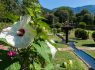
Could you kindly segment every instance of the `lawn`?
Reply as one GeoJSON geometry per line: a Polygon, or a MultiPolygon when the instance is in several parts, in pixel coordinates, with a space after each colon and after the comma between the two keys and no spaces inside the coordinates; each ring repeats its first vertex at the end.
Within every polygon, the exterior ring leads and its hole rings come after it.
{"type": "MultiPolygon", "coordinates": [[[[74,42],[75,41],[76,48],[77,47],[95,47],[95,43],[92,38],[91,36],[93,31],[91,30],[87,30],[89,33],[89,39],[85,40],[76,39],[74,35],[74,33],[75,29],[74,29],[72,30],[71,31],[69,37],[69,39],[70,37],[72,41],[72,38],[74,42]]],[[[95,58],[95,51],[89,50],[90,51],[86,50],[88,51],[84,51],[93,57],[95,58]]]]}
{"type": "Polygon", "coordinates": [[[54,40],[56,43],[52,44],[57,48],[61,48],[68,47],[67,45],[63,44],[61,39],[55,35],[50,35],[49,38],[50,39],[54,40]]]}
{"type": "MultiPolygon", "coordinates": [[[[68,68],[67,69],[67,70],[83,70],[87,70],[87,66],[75,55],[72,51],[62,51],[64,52],[59,51],[56,53],[55,60],[54,58],[53,62],[55,66],[59,64],[61,64],[66,61],[71,60],[72,60],[73,64],[73,66],[68,68]]],[[[89,39],[85,40],[77,39],[75,38],[74,33],[75,29],[71,30],[71,31],[69,35],[69,39],[70,41],[74,41],[77,48],[78,47],[95,47],[95,43],[92,38],[91,35],[93,31],[89,30],[87,30],[89,33],[89,39]]],[[[55,47],[58,48],[63,48],[61,47],[65,48],[63,47],[68,47],[68,46],[61,43],[61,39],[55,36],[54,37],[50,37],[57,41],[59,42],[57,43],[56,43],[55,47]]],[[[84,51],[93,57],[95,58],[95,51],[84,51]]],[[[63,69],[57,67],[56,70],[66,70],[66,69],[63,69]]],[[[65,35],[62,36],[65,38],[65,35]]]]}
{"type": "Polygon", "coordinates": [[[55,59],[54,57],[53,63],[56,67],[56,70],[87,70],[88,69],[86,65],[71,51],[61,51],[63,52],[58,51],[56,54],[55,59]],[[73,63],[71,67],[70,66],[66,68],[57,67],[58,64],[62,64],[64,62],[68,62],[68,60],[72,60],[73,63]]]}
{"type": "MultiPolygon", "coordinates": [[[[57,52],[54,59],[53,58],[53,63],[55,67],[55,70],[87,70],[88,69],[86,65],[84,65],[86,64],[82,62],[73,52],[74,51],[57,51],[57,52]],[[60,67],[60,63],[61,64],[64,62],[69,62],[67,61],[72,60],[73,64],[72,63],[72,67],[70,67],[64,68],[60,67]]],[[[53,45],[57,48],[61,48],[68,47],[67,45],[63,44],[62,45],[61,39],[56,36],[49,36],[49,38],[54,40],[58,42],[53,45]]]]}
{"type": "Polygon", "coordinates": [[[93,57],[95,58],[95,50],[91,51],[93,50],[89,51],[91,50],[87,51],[89,50],[85,51],[87,53],[93,57]]]}
{"type": "Polygon", "coordinates": [[[91,35],[93,31],[89,30],[85,30],[89,33],[89,39],[85,40],[77,39],[75,38],[74,33],[75,29],[74,29],[70,31],[69,39],[70,41],[74,41],[77,48],[78,47],[95,47],[95,43],[92,38],[91,35]]]}

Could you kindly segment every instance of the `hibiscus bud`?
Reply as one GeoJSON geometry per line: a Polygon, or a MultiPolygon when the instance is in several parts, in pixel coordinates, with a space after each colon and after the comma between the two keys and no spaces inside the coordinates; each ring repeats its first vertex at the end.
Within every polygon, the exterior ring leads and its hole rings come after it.
{"type": "Polygon", "coordinates": [[[23,36],[25,32],[25,30],[23,29],[19,29],[17,32],[18,37],[19,36],[23,36]]]}
{"type": "Polygon", "coordinates": [[[12,57],[16,55],[16,52],[14,51],[10,51],[6,54],[10,57],[12,57]]]}

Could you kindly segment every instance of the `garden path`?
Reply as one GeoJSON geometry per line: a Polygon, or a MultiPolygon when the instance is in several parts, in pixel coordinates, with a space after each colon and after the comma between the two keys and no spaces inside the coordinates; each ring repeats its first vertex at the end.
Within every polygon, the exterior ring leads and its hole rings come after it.
{"type": "Polygon", "coordinates": [[[0,49],[3,50],[8,50],[8,48],[6,47],[3,46],[5,45],[0,45],[0,49]]]}
{"type": "MultiPolygon", "coordinates": [[[[80,50],[95,50],[95,47],[76,47],[80,50]]],[[[58,48],[59,51],[69,51],[73,49],[70,47],[66,47],[68,48],[58,48]]]]}

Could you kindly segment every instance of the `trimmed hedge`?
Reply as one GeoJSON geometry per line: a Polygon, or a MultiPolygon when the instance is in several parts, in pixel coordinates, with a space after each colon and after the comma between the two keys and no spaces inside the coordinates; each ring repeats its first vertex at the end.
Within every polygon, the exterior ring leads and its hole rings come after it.
{"type": "Polygon", "coordinates": [[[92,37],[95,42],[95,30],[92,34],[92,37]]]}
{"type": "Polygon", "coordinates": [[[83,39],[84,40],[89,38],[88,32],[86,30],[79,28],[75,30],[75,37],[78,38],[83,39]]]}
{"type": "Polygon", "coordinates": [[[85,29],[86,27],[86,23],[84,22],[80,22],[79,24],[79,28],[85,29]]]}

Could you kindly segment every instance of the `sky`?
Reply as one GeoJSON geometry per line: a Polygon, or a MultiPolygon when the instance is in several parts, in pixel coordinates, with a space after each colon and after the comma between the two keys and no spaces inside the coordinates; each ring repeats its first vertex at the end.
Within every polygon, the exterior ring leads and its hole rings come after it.
{"type": "Polygon", "coordinates": [[[44,7],[48,9],[53,9],[61,6],[65,6],[74,7],[78,7],[88,5],[95,5],[95,0],[39,0],[40,4],[44,7]]]}

